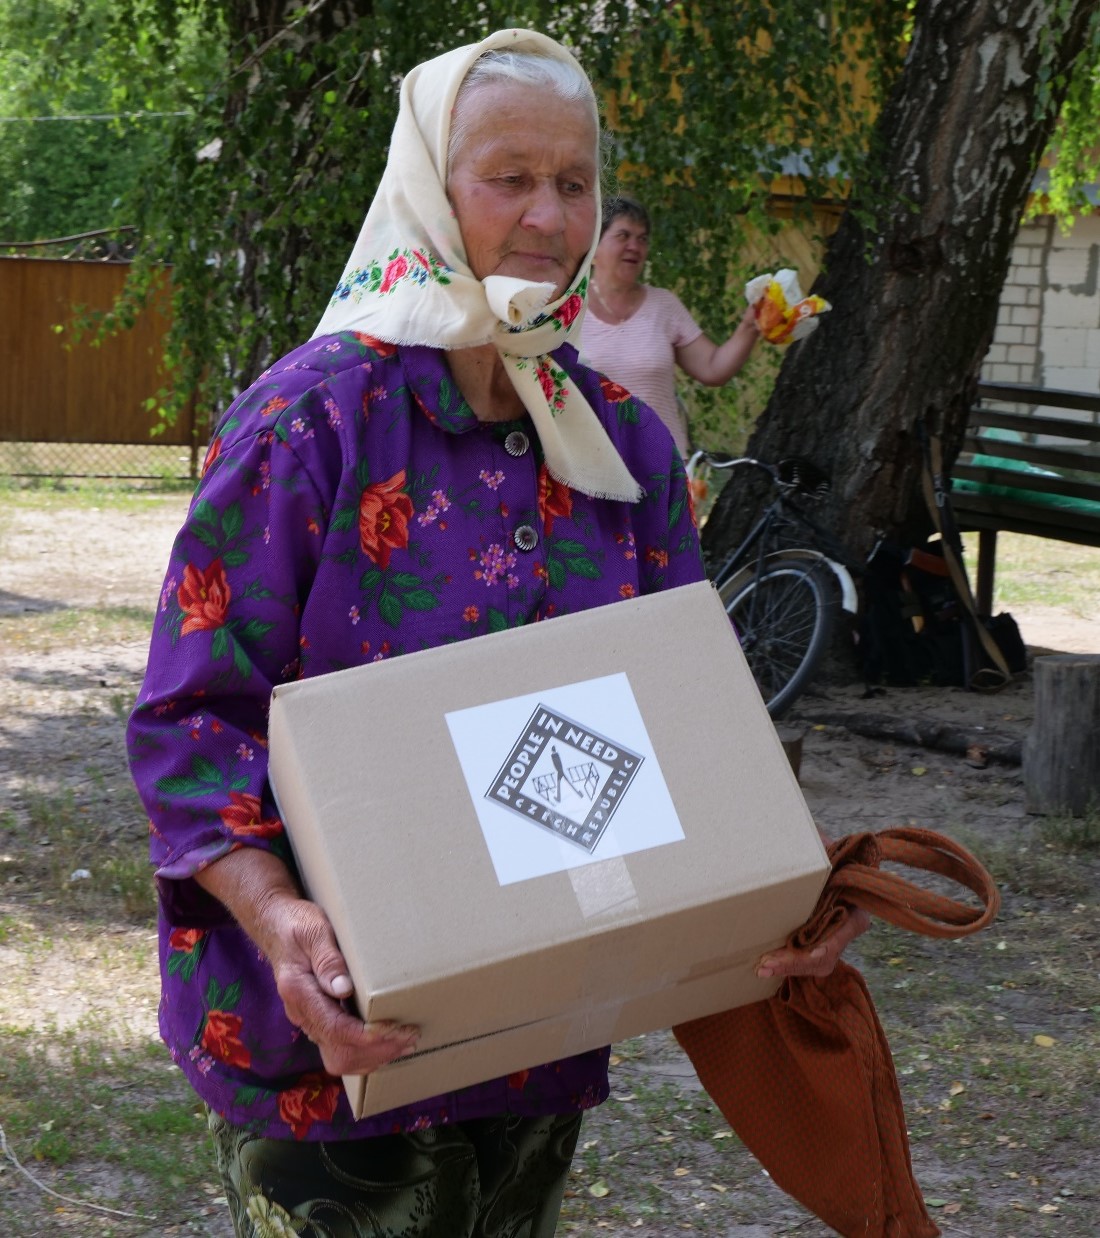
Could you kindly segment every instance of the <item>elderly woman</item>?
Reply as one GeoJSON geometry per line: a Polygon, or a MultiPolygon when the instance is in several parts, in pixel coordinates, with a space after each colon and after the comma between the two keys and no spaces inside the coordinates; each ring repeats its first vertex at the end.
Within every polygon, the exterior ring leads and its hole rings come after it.
{"type": "MultiPolygon", "coordinates": [[[[237,1234],[412,1235],[553,1234],[582,1112],[608,1095],[606,1048],[355,1122],[338,1076],[370,1071],[416,1049],[415,1027],[363,1023],[350,1010],[351,983],[326,915],[303,895],[266,775],[266,714],[273,685],[695,581],[703,576],[682,467],[668,434],[652,415],[620,417],[620,391],[580,365],[572,345],[596,243],[599,205],[597,107],[585,73],[562,47],[537,33],[508,30],[419,66],[406,75],[387,169],[343,277],[313,339],[272,366],[232,405],[218,427],[196,497],[173,549],[145,679],[128,731],[133,774],[148,810],[161,913],[162,1036],[206,1107],[237,1234]]],[[[779,971],[828,970],[844,942],[837,940],[823,958],[781,951],[761,966],[779,971]]],[[[401,701],[382,725],[400,725],[401,701]]]]}
{"type": "Polygon", "coordinates": [[[584,363],[596,369],[652,407],[669,430],[683,459],[689,458],[690,435],[686,417],[676,394],[676,366],[704,385],[721,386],[742,369],[755,345],[759,335],[752,312],[748,309],[731,335],[719,344],[710,339],[697,324],[689,311],[671,291],[642,284],[641,280],[649,253],[651,219],[643,204],[622,195],[604,204],[601,235],[594,259],[587,314],[582,329],[581,358],[584,363]]]}

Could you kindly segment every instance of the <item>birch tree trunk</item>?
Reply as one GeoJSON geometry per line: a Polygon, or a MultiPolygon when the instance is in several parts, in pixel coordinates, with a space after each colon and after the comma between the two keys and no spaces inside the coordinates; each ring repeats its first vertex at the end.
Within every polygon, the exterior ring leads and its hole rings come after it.
{"type": "MultiPolygon", "coordinates": [[[[748,446],[750,453],[770,460],[799,453],[831,473],[834,489],[822,514],[856,552],[865,550],[877,530],[908,536],[925,524],[919,488],[920,452],[913,428],[920,417],[942,438],[949,463],[958,451],[981,363],[990,342],[1014,239],[1074,61],[1084,46],[1098,0],[920,0],[915,11],[912,43],[903,72],[875,130],[882,176],[850,204],[830,245],[823,274],[813,288],[834,306],[813,335],[792,347],[748,446]]],[[[747,524],[747,494],[739,477],[723,491],[705,527],[704,548],[709,556],[732,544],[747,524]]]]}

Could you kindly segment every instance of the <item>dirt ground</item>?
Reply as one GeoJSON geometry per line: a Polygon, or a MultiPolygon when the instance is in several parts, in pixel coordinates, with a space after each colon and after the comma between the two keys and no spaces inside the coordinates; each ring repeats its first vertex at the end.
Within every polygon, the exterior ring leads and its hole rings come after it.
{"type": "MultiPolygon", "coordinates": [[[[123,753],[123,715],[139,684],[146,653],[141,612],[151,613],[185,499],[158,497],[132,501],[124,510],[108,505],[60,510],[6,503],[0,525],[0,619],[57,616],[74,608],[96,607],[106,617],[94,636],[56,624],[48,641],[5,641],[0,647],[0,814],[23,814],[29,794],[62,784],[133,816],[133,801],[123,753]]],[[[811,811],[829,836],[909,822],[952,831],[980,852],[984,841],[1000,853],[1031,843],[1034,825],[1025,811],[1020,771],[1013,756],[1032,722],[1033,694],[1030,673],[998,694],[986,696],[949,689],[892,689],[867,698],[859,686],[828,687],[804,698],[788,723],[802,738],[801,782],[811,811]],[[936,725],[969,736],[970,753],[923,747],[894,738],[905,727],[936,725]]],[[[1040,1219],[1042,1191],[1036,1191],[1016,1223],[981,1219],[1005,1214],[1004,1184],[974,1177],[964,1222],[944,1213],[936,1217],[947,1235],[998,1235],[1025,1238],[1047,1232],[1081,1236],[1100,1233],[1100,1165],[1093,1159],[1074,1171],[1079,1204],[1073,1222],[1058,1228],[1058,1206],[1040,1219]],[[1091,1195],[1082,1196],[1081,1175],[1090,1177],[1091,1195]]],[[[47,982],[22,995],[4,994],[0,1022],[18,1019],[20,1005],[67,1023],[111,999],[75,960],[69,975],[63,958],[54,958],[47,982]]],[[[1100,652],[1100,624],[1060,610],[1013,608],[1030,651],[1100,652]]],[[[768,1208],[706,1232],[749,1238],[796,1232],[806,1238],[829,1232],[771,1190],[768,1208]]],[[[657,1038],[649,1062],[624,1054],[622,1089],[653,1073],[690,1093],[699,1088],[671,1040],[657,1038]]],[[[657,1235],[684,1227],[667,1221],[595,1218],[587,1198],[565,1206],[570,1232],[657,1235]]],[[[1007,1015],[1024,1034],[1051,1029],[1057,1018],[1039,988],[1022,986],[1007,1015]]],[[[952,1199],[958,1185],[943,1153],[918,1141],[913,1158],[926,1192],[952,1199]]],[[[692,1190],[706,1178],[703,1171],[669,1186],[669,1215],[695,1216],[692,1190]]],[[[1089,920],[1093,931],[1082,939],[1082,967],[1098,972],[1094,886],[1089,920]]],[[[595,1119],[593,1139],[604,1140],[631,1109],[626,1102],[595,1119]]],[[[141,1018],[150,1037],[155,1037],[155,970],[151,961],[141,1018]]],[[[1006,894],[1007,916],[1028,915],[1025,896],[1006,894]]],[[[1094,1127],[1100,1125],[1100,1103],[1095,1089],[1086,1114],[1094,1127]]],[[[0,916],[11,905],[0,863],[0,916]]],[[[1049,1178],[1065,1150],[1041,1158],[1049,1178]]],[[[229,1233],[211,1220],[207,1235],[229,1233]]]]}

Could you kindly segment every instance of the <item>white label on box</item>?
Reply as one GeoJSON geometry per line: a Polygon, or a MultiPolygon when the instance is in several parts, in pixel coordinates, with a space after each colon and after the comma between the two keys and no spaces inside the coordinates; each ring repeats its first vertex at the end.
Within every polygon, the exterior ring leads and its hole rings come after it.
{"type": "Polygon", "coordinates": [[[683,831],[625,672],[448,713],[446,720],[500,884],[504,885],[573,868],[684,839],[683,831]]]}

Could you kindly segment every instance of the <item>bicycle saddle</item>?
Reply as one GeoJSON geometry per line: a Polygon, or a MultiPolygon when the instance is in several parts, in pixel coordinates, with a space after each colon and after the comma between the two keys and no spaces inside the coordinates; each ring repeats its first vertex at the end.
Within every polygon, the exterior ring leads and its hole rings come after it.
{"type": "Polygon", "coordinates": [[[776,476],[781,485],[810,496],[819,498],[824,496],[831,487],[831,481],[827,474],[812,462],[802,457],[793,456],[782,459],[776,464],[776,476]]]}

